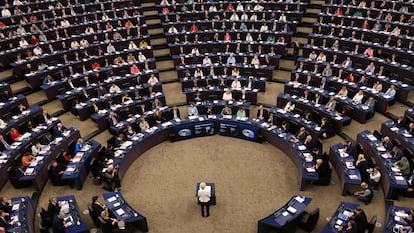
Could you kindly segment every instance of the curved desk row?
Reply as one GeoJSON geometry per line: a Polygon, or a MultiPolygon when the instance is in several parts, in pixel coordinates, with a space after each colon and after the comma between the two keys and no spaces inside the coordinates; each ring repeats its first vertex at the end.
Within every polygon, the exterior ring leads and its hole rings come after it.
{"type": "MultiPolygon", "coordinates": [[[[68,90],[70,88],[67,82],[63,79],[62,81],[58,76],[56,80],[52,78],[50,82],[45,78],[40,88],[44,90],[48,99],[55,99],[56,95],[68,90]]],[[[88,82],[91,84],[98,84],[104,82],[104,86],[110,84],[111,80],[107,81],[108,75],[95,75],[100,72],[93,73],[84,75],[82,74],[72,76],[71,79],[74,87],[80,87],[85,85],[85,77],[88,77],[88,82]]],[[[117,73],[130,73],[128,69],[133,65],[136,65],[142,72],[135,74],[127,76],[122,76],[125,80],[129,79],[134,82],[135,77],[138,76],[145,75],[140,81],[145,84],[148,80],[148,77],[144,77],[149,75],[145,70],[145,63],[137,61],[136,62],[124,64],[114,67],[115,68],[122,68],[120,69],[116,69],[117,73]]],[[[148,69],[154,70],[154,74],[158,77],[158,72],[156,72],[155,58],[147,58],[148,64],[148,69]]],[[[117,86],[121,83],[116,82],[117,86]]]]}
{"type": "Polygon", "coordinates": [[[32,120],[36,122],[38,121],[37,119],[39,118],[42,112],[42,108],[41,107],[37,105],[32,105],[34,106],[31,106],[20,114],[13,115],[12,117],[6,120],[6,116],[2,114],[1,119],[6,122],[4,126],[0,126],[0,135],[4,136],[9,133],[10,129],[13,127],[17,129],[19,129],[21,125],[25,123],[29,120],[32,120]]]}
{"type": "Polygon", "coordinates": [[[292,134],[296,134],[300,128],[300,127],[304,127],[308,133],[312,136],[313,139],[322,138],[323,133],[326,133],[327,137],[334,136],[329,133],[327,129],[319,127],[316,122],[312,121],[308,121],[304,119],[301,115],[293,113],[294,112],[288,112],[283,109],[276,107],[272,107],[269,112],[273,114],[274,119],[273,120],[273,124],[278,125],[282,125],[280,124],[284,121],[289,124],[288,128],[289,130],[292,134]]]}
{"type": "Polygon", "coordinates": [[[299,217],[301,213],[305,210],[312,200],[312,198],[308,197],[296,196],[292,196],[288,202],[280,208],[273,213],[266,217],[258,221],[258,233],[262,233],[273,232],[272,230],[276,230],[276,232],[282,232],[280,233],[289,232],[296,232],[291,230],[291,228],[296,228],[296,224],[295,220],[299,217]]]}
{"type": "MultiPolygon", "coordinates": [[[[191,73],[188,77],[186,73],[180,80],[182,87],[182,92],[187,88],[194,88],[194,79],[197,78],[197,87],[206,87],[209,85],[212,86],[219,86],[220,81],[221,77],[225,79],[225,83],[227,87],[230,87],[235,77],[230,75],[223,77],[218,76],[220,75],[210,75],[210,72],[204,74],[204,77],[194,77],[191,73]],[[207,84],[208,81],[208,85],[207,84]]],[[[261,92],[265,92],[267,77],[247,76],[238,76],[237,79],[241,82],[242,87],[247,87],[249,84],[250,79],[251,81],[251,89],[257,89],[261,92]]]]}
{"type": "Polygon", "coordinates": [[[319,104],[317,105],[313,105],[311,101],[307,100],[302,100],[296,96],[295,95],[291,96],[288,94],[284,93],[280,93],[277,97],[277,104],[276,106],[280,108],[284,108],[284,107],[288,101],[292,101],[295,105],[297,109],[298,108],[305,112],[314,112],[322,117],[325,117],[329,119],[334,124],[336,131],[337,132],[341,132],[343,127],[351,123],[351,119],[349,116],[343,115],[342,116],[336,111],[330,111],[326,110],[324,105],[319,104]]]}
{"type": "Polygon", "coordinates": [[[381,126],[381,134],[389,136],[391,140],[392,139],[398,142],[402,150],[408,150],[412,156],[414,150],[414,138],[412,134],[406,132],[406,129],[402,128],[397,128],[399,127],[394,126],[394,122],[393,120],[389,120],[384,122],[383,122],[381,126]]]}
{"type": "Polygon", "coordinates": [[[366,158],[373,158],[376,164],[380,167],[382,188],[386,199],[394,199],[398,197],[397,190],[404,190],[409,187],[407,182],[405,178],[399,174],[399,170],[392,166],[393,161],[388,158],[387,152],[385,148],[381,146],[379,146],[381,143],[372,133],[367,130],[358,133],[356,142],[362,146],[366,158]]]}
{"type": "MultiPolygon", "coordinates": [[[[293,69],[291,76],[292,81],[296,79],[297,74],[299,74],[299,80],[306,80],[306,76],[311,75],[312,78],[322,79],[322,69],[329,64],[333,74],[339,74],[339,70],[344,70],[340,78],[334,75],[326,77],[328,83],[334,85],[338,88],[345,84],[349,88],[355,88],[359,87],[359,89],[365,90],[371,87],[378,81],[382,83],[382,90],[387,90],[393,84],[396,88],[396,92],[395,99],[406,102],[410,91],[414,89],[414,86],[405,83],[404,80],[396,80],[395,77],[390,76],[387,70],[383,70],[381,75],[379,75],[379,71],[371,75],[367,74],[364,67],[360,68],[346,67],[342,66],[342,60],[337,59],[333,62],[333,57],[327,56],[327,62],[320,62],[303,57],[299,57],[297,60],[299,63],[303,62],[305,66],[301,69],[293,69]],[[355,84],[350,82],[346,83],[343,79],[345,79],[346,75],[352,73],[356,80],[355,84]],[[362,76],[366,76],[366,82],[362,85],[358,82],[362,76]],[[315,74],[312,72],[317,64],[318,66],[318,73],[315,74]]],[[[378,101],[382,100],[378,98],[380,93],[374,93],[365,91],[366,94],[371,95],[378,101]]],[[[320,83],[319,79],[316,83],[320,83]]]]}
{"type": "Polygon", "coordinates": [[[101,144],[91,139],[85,149],[75,154],[71,162],[67,165],[65,170],[62,176],[62,180],[70,181],[71,186],[75,186],[78,190],[82,189],[84,181],[85,181],[91,168],[90,163],[93,158],[97,157],[99,151],[101,147],[101,144]]]}
{"type": "Polygon", "coordinates": [[[196,101],[201,101],[208,100],[212,101],[221,99],[226,91],[227,90],[231,90],[232,95],[232,99],[238,101],[245,101],[249,102],[254,105],[258,104],[257,103],[257,99],[258,89],[246,90],[244,100],[243,98],[242,89],[240,88],[230,89],[232,88],[220,88],[222,87],[211,87],[207,88],[203,87],[197,88],[187,88],[183,91],[185,92],[187,104],[196,101]]]}
{"type": "MultiPolygon", "coordinates": [[[[272,80],[273,72],[276,66],[270,65],[271,66],[263,65],[257,65],[246,64],[248,65],[238,64],[228,65],[224,63],[220,65],[218,64],[214,64],[214,70],[215,74],[220,75],[231,75],[232,70],[236,68],[238,69],[241,76],[257,76],[261,78],[263,77],[269,79],[267,80],[272,80]]],[[[208,69],[209,71],[209,66],[203,65],[187,65],[183,66],[177,66],[176,69],[179,77],[183,77],[188,69],[193,74],[198,66],[204,70],[208,69]]]]}
{"type": "Polygon", "coordinates": [[[142,154],[151,148],[167,140],[180,140],[203,136],[213,135],[217,133],[221,135],[235,137],[251,141],[258,142],[265,140],[285,153],[293,162],[298,170],[300,182],[300,190],[304,190],[306,181],[317,181],[319,177],[317,172],[308,168],[313,166],[314,164],[310,158],[310,153],[302,143],[291,140],[292,135],[274,126],[269,127],[268,124],[257,119],[247,118],[238,118],[231,116],[210,115],[208,116],[191,117],[181,120],[172,120],[161,124],[139,134],[135,137],[125,142],[115,151],[114,164],[118,169],[120,178],[122,179],[130,165],[142,154]]]}
{"type": "MultiPolygon", "coordinates": [[[[93,63],[97,62],[101,64],[101,68],[99,70],[103,69],[108,71],[112,69],[115,73],[120,72],[129,73],[130,69],[130,65],[110,65],[106,67],[105,57],[109,55],[108,53],[102,53],[100,56],[98,51],[92,50],[89,57],[78,61],[74,61],[66,64],[58,63],[54,66],[50,66],[44,70],[33,70],[29,73],[26,73],[25,76],[27,80],[33,88],[38,88],[43,84],[43,79],[48,75],[53,75],[59,72],[59,70],[69,71],[69,67],[73,67],[74,73],[84,73],[83,69],[85,66],[86,72],[90,74],[94,72],[91,67],[93,63]]],[[[143,48],[139,48],[131,50],[127,48],[129,47],[128,41],[119,41],[113,44],[119,50],[114,54],[120,56],[121,54],[126,55],[134,51],[142,52],[147,51],[148,55],[145,54],[146,57],[152,57],[152,47],[148,46],[143,48]],[[124,43],[118,46],[122,42],[124,43]]]]}
{"type": "Polygon", "coordinates": [[[410,221],[406,218],[409,218],[410,210],[410,208],[406,207],[391,205],[388,209],[383,233],[389,233],[400,232],[399,230],[401,227],[410,226],[410,221]]]}
{"type": "Polygon", "coordinates": [[[12,219],[10,220],[15,220],[14,224],[12,224],[7,228],[7,232],[19,232],[34,233],[34,218],[35,210],[34,205],[32,201],[29,197],[25,196],[21,196],[23,197],[13,197],[11,198],[12,210],[9,217],[12,219]]]}
{"type": "Polygon", "coordinates": [[[361,175],[358,169],[354,166],[355,161],[352,156],[343,151],[344,145],[340,143],[341,144],[336,144],[330,147],[329,156],[329,160],[335,169],[338,175],[342,188],[342,195],[346,195],[348,190],[349,186],[357,186],[359,187],[362,181],[361,179],[361,175]]]}
{"type": "MultiPolygon", "coordinates": [[[[312,95],[319,94],[323,98],[328,101],[331,96],[335,96],[335,101],[336,99],[337,103],[336,109],[342,109],[346,108],[349,109],[349,114],[351,118],[361,123],[366,123],[368,119],[372,117],[374,113],[374,109],[362,103],[354,103],[352,100],[351,94],[349,93],[347,97],[340,97],[336,95],[336,93],[316,87],[312,86],[307,86],[297,83],[287,82],[284,86],[284,92],[289,93],[293,95],[295,92],[300,95],[306,90],[312,95]]],[[[326,104],[323,100],[319,104],[326,104]]]]}
{"type": "Polygon", "coordinates": [[[348,57],[350,57],[353,63],[353,67],[358,67],[356,68],[365,69],[372,61],[376,65],[383,65],[385,69],[394,74],[396,78],[411,85],[414,83],[413,79],[411,78],[414,72],[414,68],[412,66],[402,65],[395,63],[389,63],[384,60],[382,62],[381,60],[373,57],[369,57],[359,54],[353,54],[348,51],[335,51],[330,48],[323,48],[314,46],[307,45],[303,47],[303,56],[307,58],[312,51],[316,51],[317,53],[324,52],[328,56],[332,57],[335,53],[340,61],[344,61],[348,57]]]}
{"type": "Polygon", "coordinates": [[[359,204],[346,202],[341,202],[338,207],[337,209],[330,219],[328,223],[318,232],[321,233],[336,233],[339,231],[336,229],[340,226],[344,227],[354,214],[354,210],[359,206],[361,206],[359,204]]]}
{"type": "Polygon", "coordinates": [[[0,189],[8,182],[9,178],[8,173],[8,169],[17,165],[16,163],[21,161],[14,161],[19,158],[19,155],[23,154],[26,150],[34,141],[38,139],[52,129],[61,121],[54,117],[49,124],[38,125],[35,129],[34,127],[30,132],[27,132],[19,137],[16,141],[12,143],[8,149],[4,150],[0,157],[1,164],[0,165],[0,189]]]}
{"type": "Polygon", "coordinates": [[[147,221],[146,217],[142,215],[131,207],[126,201],[123,196],[120,192],[109,192],[103,194],[104,201],[108,207],[118,220],[123,220],[126,224],[134,226],[143,232],[148,232],[148,228],[147,221]]]}
{"type": "MultiPolygon", "coordinates": [[[[195,65],[200,64],[204,64],[203,61],[204,58],[207,57],[211,60],[211,65],[218,66],[223,63],[226,63],[228,58],[231,55],[228,53],[223,53],[219,52],[215,53],[204,53],[202,52],[198,54],[193,54],[189,53],[185,55],[180,54],[178,55],[172,55],[173,61],[175,66],[179,66],[184,64],[193,64],[195,65]]],[[[269,58],[269,65],[273,65],[278,67],[279,61],[282,55],[278,54],[275,54],[271,56],[266,54],[262,54],[258,55],[252,51],[240,51],[233,54],[235,59],[236,63],[246,63],[250,64],[250,63],[254,57],[257,57],[262,64],[266,64],[265,58],[269,58]],[[247,62],[243,60],[247,57],[247,62]]],[[[205,72],[205,68],[210,68],[208,64],[207,67],[203,66],[205,72]]]]}
{"type": "Polygon", "coordinates": [[[56,201],[58,202],[61,207],[60,211],[63,211],[65,214],[63,221],[64,223],[70,223],[70,225],[68,224],[68,226],[64,228],[65,233],[85,233],[89,232],[88,226],[84,223],[80,216],[80,211],[78,206],[74,195],[70,195],[68,196],[64,196],[56,197],[56,201]]]}
{"type": "Polygon", "coordinates": [[[152,103],[156,97],[157,98],[159,99],[163,106],[165,105],[165,95],[162,93],[158,93],[154,96],[151,96],[144,98],[140,100],[133,100],[132,102],[128,102],[128,101],[123,104],[119,104],[107,109],[101,110],[97,113],[92,113],[94,114],[90,115],[91,119],[97,123],[98,129],[103,130],[107,129],[110,126],[108,117],[110,112],[112,111],[118,114],[118,115],[122,115],[121,113],[126,110],[127,106],[129,108],[129,112],[126,114],[135,114],[139,112],[139,108],[141,104],[145,104],[145,110],[148,111],[143,114],[153,114],[151,113],[146,113],[151,110],[155,110],[156,109],[152,109],[152,103]]]}
{"type": "Polygon", "coordinates": [[[40,151],[35,160],[32,161],[28,167],[27,165],[25,172],[23,176],[19,178],[19,181],[30,181],[34,184],[36,191],[41,191],[47,182],[49,177],[48,172],[48,168],[51,161],[56,158],[58,154],[60,154],[62,150],[68,151],[68,147],[80,137],[79,131],[73,128],[71,128],[63,134],[63,137],[56,138],[54,144],[51,144],[49,149],[40,151]]]}

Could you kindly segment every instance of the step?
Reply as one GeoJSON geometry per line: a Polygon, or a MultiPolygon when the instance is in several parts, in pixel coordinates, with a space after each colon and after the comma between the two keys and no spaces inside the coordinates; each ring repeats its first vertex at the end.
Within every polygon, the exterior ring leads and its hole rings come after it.
{"type": "Polygon", "coordinates": [[[163,88],[164,92],[168,93],[172,93],[170,95],[166,96],[166,101],[167,105],[172,106],[172,105],[181,104],[186,102],[186,97],[184,93],[180,91],[176,91],[179,90],[181,90],[181,83],[177,81],[178,82],[168,83],[163,84],[163,88]]]}
{"type": "Polygon", "coordinates": [[[304,16],[303,18],[302,16],[302,22],[305,23],[311,23],[312,25],[317,22],[317,18],[304,16]]]}
{"type": "Polygon", "coordinates": [[[174,64],[172,60],[164,60],[160,61],[156,61],[156,65],[157,69],[164,71],[176,70],[175,69],[175,68],[174,64]],[[159,68],[162,67],[162,69],[159,68]]]}
{"type": "Polygon", "coordinates": [[[301,37],[296,35],[292,37],[292,41],[298,41],[299,44],[306,44],[308,43],[307,34],[305,35],[307,36],[301,37]]]}
{"type": "MultiPolygon", "coordinates": [[[[48,102],[48,100],[44,91],[37,91],[29,95],[26,95],[27,100],[29,105],[42,105],[48,102]]],[[[58,109],[62,109],[62,105],[60,105],[58,109]]]]}
{"type": "Polygon", "coordinates": [[[27,88],[31,89],[30,85],[29,84],[26,80],[21,80],[16,82],[15,82],[11,84],[10,85],[11,88],[13,92],[13,93],[17,94],[16,93],[20,94],[20,92],[22,92],[27,88]]]}
{"type": "Polygon", "coordinates": [[[155,25],[161,25],[161,23],[160,19],[148,19],[150,20],[145,20],[145,22],[148,26],[155,25]]]}
{"type": "Polygon", "coordinates": [[[311,4],[307,6],[307,9],[322,9],[322,5],[320,4],[311,4]]]}
{"type": "Polygon", "coordinates": [[[310,3],[312,5],[321,5],[325,3],[325,1],[323,0],[311,0],[310,3]]]}
{"type": "Polygon", "coordinates": [[[158,18],[158,10],[156,9],[152,9],[146,8],[143,12],[144,15],[146,20],[149,19],[155,19],[153,18],[154,16],[158,18]]]}
{"type": "Polygon", "coordinates": [[[11,79],[13,76],[13,69],[7,69],[5,70],[0,72],[0,81],[4,81],[8,79],[11,79]]]}
{"type": "Polygon", "coordinates": [[[156,47],[158,46],[156,45],[163,45],[167,46],[167,42],[166,38],[157,38],[153,39],[151,36],[150,44],[151,42],[151,46],[156,47]]]}
{"type": "Polygon", "coordinates": [[[150,24],[152,25],[147,25],[147,29],[157,29],[162,28],[160,24],[150,24]]]}
{"type": "Polygon", "coordinates": [[[155,57],[156,59],[156,61],[164,61],[171,60],[172,59],[170,55],[162,55],[155,57]]]}
{"type": "Polygon", "coordinates": [[[306,34],[312,33],[312,29],[313,30],[311,27],[306,27],[298,26],[296,32],[297,33],[308,33],[306,34]]]}
{"type": "Polygon", "coordinates": [[[170,49],[168,48],[165,48],[161,49],[154,49],[153,51],[154,57],[165,56],[170,56],[170,49]]]}
{"type": "Polygon", "coordinates": [[[306,14],[310,14],[308,13],[313,14],[317,14],[321,12],[321,9],[309,8],[306,9],[306,14]]]}
{"type": "Polygon", "coordinates": [[[302,17],[306,17],[315,18],[317,19],[319,17],[318,13],[313,13],[309,12],[311,13],[304,13],[306,14],[302,17]]]}
{"type": "MultiPolygon", "coordinates": [[[[159,72],[159,80],[163,82],[163,83],[167,82],[172,82],[179,81],[177,72],[174,68],[174,70],[159,72]]],[[[181,90],[181,89],[182,88],[178,89],[181,90]]]]}
{"type": "Polygon", "coordinates": [[[153,35],[158,36],[156,35],[160,35],[164,36],[164,30],[161,28],[151,28],[153,29],[148,29],[148,34],[152,36],[150,37],[153,38],[153,35]]]}
{"type": "Polygon", "coordinates": [[[155,7],[156,5],[155,1],[148,1],[146,2],[142,1],[141,5],[144,9],[150,7],[155,7]]]}

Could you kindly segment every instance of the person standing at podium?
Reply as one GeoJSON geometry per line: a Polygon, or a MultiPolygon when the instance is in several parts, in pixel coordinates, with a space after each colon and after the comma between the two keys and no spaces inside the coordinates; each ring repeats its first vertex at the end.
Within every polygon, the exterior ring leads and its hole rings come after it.
{"type": "Polygon", "coordinates": [[[211,195],[211,191],[206,189],[206,183],[202,182],[203,183],[200,183],[199,189],[197,193],[198,201],[201,207],[201,209],[202,217],[209,217],[210,199],[211,195]],[[205,215],[204,209],[206,209],[206,216],[205,215]]]}

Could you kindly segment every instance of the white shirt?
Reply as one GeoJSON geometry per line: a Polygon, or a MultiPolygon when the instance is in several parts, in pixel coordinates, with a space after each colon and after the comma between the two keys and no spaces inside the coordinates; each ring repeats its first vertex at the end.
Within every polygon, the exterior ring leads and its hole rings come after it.
{"type": "Polygon", "coordinates": [[[359,104],[361,103],[364,96],[363,94],[356,93],[352,100],[352,102],[358,103],[359,104]]]}
{"type": "Polygon", "coordinates": [[[168,33],[173,34],[177,34],[178,32],[178,30],[173,26],[169,28],[168,33]]]}
{"type": "Polygon", "coordinates": [[[20,47],[27,47],[28,46],[28,42],[25,40],[20,40],[19,43],[20,47]]]}
{"type": "Polygon", "coordinates": [[[145,62],[146,60],[146,59],[145,55],[141,54],[139,54],[138,57],[138,61],[141,62],[145,62]]]}
{"type": "Polygon", "coordinates": [[[42,54],[43,52],[41,48],[42,47],[35,47],[33,50],[34,55],[38,56],[42,54]]]}
{"type": "Polygon", "coordinates": [[[152,77],[148,80],[148,84],[150,84],[152,86],[158,83],[158,79],[156,77],[152,77]]]}
{"type": "Polygon", "coordinates": [[[195,70],[194,75],[194,77],[203,77],[203,73],[201,69],[199,70],[195,70]]]}
{"type": "Polygon", "coordinates": [[[116,51],[116,50],[113,45],[108,45],[107,47],[107,51],[109,54],[117,52],[116,51]]]}
{"type": "Polygon", "coordinates": [[[239,16],[236,14],[232,14],[230,18],[230,20],[234,20],[232,21],[236,20],[239,20],[239,16]]]}
{"type": "Polygon", "coordinates": [[[133,49],[137,49],[137,45],[134,43],[130,43],[128,47],[130,50],[133,49]]]}
{"type": "Polygon", "coordinates": [[[206,203],[210,201],[211,193],[212,192],[205,190],[207,189],[199,189],[197,193],[198,199],[201,202],[206,203]]]}
{"type": "Polygon", "coordinates": [[[203,64],[206,65],[211,65],[212,63],[211,59],[207,57],[208,58],[204,58],[203,60],[203,64]]]}
{"type": "Polygon", "coordinates": [[[122,90],[118,87],[120,86],[114,85],[112,85],[109,90],[110,93],[114,93],[119,92],[122,90]]]}
{"type": "Polygon", "coordinates": [[[266,25],[262,25],[260,29],[260,32],[268,31],[268,26],[266,25]]]}
{"type": "Polygon", "coordinates": [[[381,173],[379,171],[376,173],[371,173],[370,175],[370,179],[374,181],[375,182],[379,182],[381,177],[381,173]]]}
{"type": "Polygon", "coordinates": [[[231,88],[234,89],[240,89],[241,88],[241,84],[240,81],[236,80],[238,81],[234,80],[231,85],[231,88]]]}
{"type": "Polygon", "coordinates": [[[2,10],[2,17],[11,17],[11,14],[10,10],[9,10],[6,8],[2,10]]]}
{"type": "Polygon", "coordinates": [[[232,93],[231,92],[229,93],[225,93],[227,92],[223,93],[223,95],[222,99],[225,101],[230,101],[234,98],[232,98],[232,93]]]}

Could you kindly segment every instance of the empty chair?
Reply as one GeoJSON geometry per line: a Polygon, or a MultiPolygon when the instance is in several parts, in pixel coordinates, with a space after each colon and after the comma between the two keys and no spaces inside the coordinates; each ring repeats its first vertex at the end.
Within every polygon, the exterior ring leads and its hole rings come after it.
{"type": "Polygon", "coordinates": [[[379,140],[381,140],[382,136],[382,135],[378,130],[374,130],[373,135],[379,140]]]}
{"type": "Polygon", "coordinates": [[[286,222],[286,224],[279,230],[276,232],[285,233],[294,233],[296,232],[296,228],[298,220],[297,219],[299,218],[294,218],[286,222]]]}
{"type": "Polygon", "coordinates": [[[9,178],[10,181],[13,187],[17,189],[26,188],[32,185],[31,181],[20,181],[18,176],[16,174],[13,167],[9,167],[7,170],[9,178]]]}
{"type": "Polygon", "coordinates": [[[89,203],[88,208],[88,210],[89,214],[93,221],[96,227],[99,228],[101,224],[100,220],[99,220],[98,216],[95,215],[91,205],[89,203]]]}
{"type": "Polygon", "coordinates": [[[113,228],[112,227],[109,223],[108,225],[107,222],[100,216],[97,217],[100,223],[101,228],[103,233],[112,233],[113,228]]]}
{"type": "Polygon", "coordinates": [[[374,215],[371,219],[369,223],[367,224],[367,228],[365,229],[365,233],[372,233],[374,231],[377,219],[377,216],[374,215]]]}
{"type": "Polygon", "coordinates": [[[319,217],[319,208],[317,208],[310,213],[306,212],[306,211],[302,213],[299,217],[298,227],[299,227],[307,232],[312,232],[316,225],[318,221],[319,217]]]}

